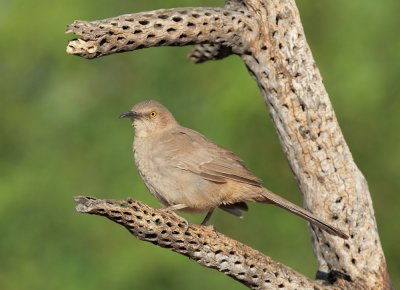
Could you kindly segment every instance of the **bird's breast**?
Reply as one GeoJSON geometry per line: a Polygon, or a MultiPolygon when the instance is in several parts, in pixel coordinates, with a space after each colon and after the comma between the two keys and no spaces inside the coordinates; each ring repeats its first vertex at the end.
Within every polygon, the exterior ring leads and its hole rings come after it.
{"type": "Polygon", "coordinates": [[[135,162],[140,175],[150,192],[163,204],[167,206],[178,204],[185,204],[189,211],[204,211],[218,206],[221,200],[218,193],[214,189],[214,184],[189,171],[183,170],[178,167],[173,157],[176,157],[179,151],[165,142],[165,137],[163,141],[136,138],[133,146],[135,162]]]}
{"type": "Polygon", "coordinates": [[[163,204],[167,206],[170,205],[168,201],[162,194],[162,190],[161,190],[163,181],[162,172],[162,163],[159,159],[157,150],[152,143],[147,140],[143,140],[140,138],[135,138],[133,146],[134,155],[135,163],[137,167],[138,171],[146,186],[153,195],[163,204]]]}

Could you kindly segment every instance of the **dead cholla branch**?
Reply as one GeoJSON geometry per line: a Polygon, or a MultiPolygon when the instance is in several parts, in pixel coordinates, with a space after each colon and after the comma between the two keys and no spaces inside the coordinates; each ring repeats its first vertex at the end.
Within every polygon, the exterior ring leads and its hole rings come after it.
{"type": "Polygon", "coordinates": [[[104,200],[83,196],[78,196],[74,198],[77,203],[76,210],[79,212],[103,216],[121,225],[137,238],[171,250],[189,257],[203,266],[215,269],[231,277],[252,289],[276,289],[280,288],[291,289],[324,289],[322,285],[309,279],[253,249],[214,230],[213,226],[204,226],[189,224],[182,218],[172,212],[161,209],[154,209],[141,202],[130,199],[124,200],[104,200]]]}
{"type": "MultiPolygon", "coordinates": [[[[195,44],[205,44],[209,43],[229,47],[234,50],[241,50],[240,44],[234,45],[241,32],[254,22],[241,13],[219,8],[186,8],[184,9],[164,9],[142,13],[128,14],[117,17],[89,22],[85,21],[76,21],[67,27],[66,33],[75,33],[79,38],[69,41],[67,48],[67,53],[90,59],[114,53],[158,46],[179,46],[195,44]]],[[[223,49],[218,53],[214,53],[214,55],[226,54],[227,49],[223,49]]]]}

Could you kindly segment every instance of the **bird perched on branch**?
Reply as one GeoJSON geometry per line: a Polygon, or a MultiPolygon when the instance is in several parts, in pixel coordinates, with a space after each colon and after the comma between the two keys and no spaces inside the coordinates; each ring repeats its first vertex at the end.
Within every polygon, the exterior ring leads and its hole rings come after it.
{"type": "Polygon", "coordinates": [[[242,211],[249,210],[245,202],[250,201],[275,205],[301,217],[323,230],[331,234],[345,239],[349,238],[342,231],[318,218],[308,211],[273,193],[261,185],[261,180],[255,176],[246,168],[241,159],[232,152],[215,144],[196,131],[180,126],[169,110],[158,102],[150,100],[139,103],[126,113],[121,114],[120,118],[130,118],[135,129],[133,146],[135,162],[141,176],[151,193],[169,210],[182,210],[193,213],[200,212],[208,212],[202,224],[207,222],[216,207],[237,216],[242,216],[242,211]]]}

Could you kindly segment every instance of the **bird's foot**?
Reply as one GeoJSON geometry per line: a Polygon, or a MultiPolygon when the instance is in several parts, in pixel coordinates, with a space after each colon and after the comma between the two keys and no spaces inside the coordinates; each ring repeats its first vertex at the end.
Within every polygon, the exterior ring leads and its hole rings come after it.
{"type": "Polygon", "coordinates": [[[215,227],[213,227],[215,226],[211,224],[209,225],[202,225],[205,227],[213,231],[216,231],[215,227]]]}
{"type": "Polygon", "coordinates": [[[187,206],[183,204],[177,204],[169,206],[159,209],[162,211],[172,211],[179,210],[183,209],[188,207],[187,206]]]}
{"type": "Polygon", "coordinates": [[[219,237],[219,233],[216,229],[214,225],[210,224],[211,225],[203,225],[204,227],[208,229],[215,234],[218,239],[219,237]]]}

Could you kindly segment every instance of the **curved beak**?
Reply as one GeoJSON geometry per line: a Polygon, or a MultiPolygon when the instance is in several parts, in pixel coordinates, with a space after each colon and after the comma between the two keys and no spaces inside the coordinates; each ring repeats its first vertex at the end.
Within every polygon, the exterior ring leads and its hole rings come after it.
{"type": "Polygon", "coordinates": [[[121,118],[127,118],[136,119],[140,117],[141,115],[137,113],[132,111],[128,111],[128,112],[123,113],[118,117],[121,118]]]}

